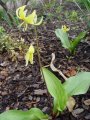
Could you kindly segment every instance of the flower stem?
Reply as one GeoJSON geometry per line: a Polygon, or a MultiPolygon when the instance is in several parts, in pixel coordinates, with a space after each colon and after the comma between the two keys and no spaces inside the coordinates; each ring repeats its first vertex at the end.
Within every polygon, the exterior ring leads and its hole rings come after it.
{"type": "Polygon", "coordinates": [[[42,72],[42,67],[40,55],[39,48],[39,44],[37,32],[37,28],[35,27],[34,26],[35,30],[36,42],[37,50],[38,60],[41,72],[42,72]]]}

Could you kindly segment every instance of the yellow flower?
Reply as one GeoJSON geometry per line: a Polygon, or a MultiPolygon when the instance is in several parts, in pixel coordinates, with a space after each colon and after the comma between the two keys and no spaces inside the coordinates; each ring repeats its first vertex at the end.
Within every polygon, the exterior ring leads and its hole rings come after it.
{"type": "Polygon", "coordinates": [[[62,32],[66,32],[70,30],[71,29],[66,26],[67,25],[62,25],[62,28],[60,28],[64,31],[62,32]]]}
{"type": "Polygon", "coordinates": [[[24,20],[25,20],[26,15],[27,11],[28,10],[24,10],[26,6],[25,4],[24,6],[20,7],[16,10],[16,14],[19,19],[24,20]]]}
{"type": "Polygon", "coordinates": [[[36,25],[40,25],[42,23],[43,19],[43,17],[41,18],[39,22],[37,22],[37,17],[36,10],[35,10],[30,14],[26,16],[27,10],[25,10],[26,5],[25,5],[21,7],[20,7],[16,10],[16,14],[19,19],[23,20],[23,24],[22,22],[20,26],[24,25],[25,29],[27,29],[27,24],[36,25]]]}
{"type": "Polygon", "coordinates": [[[26,67],[28,64],[29,61],[32,65],[33,63],[33,58],[35,50],[33,45],[31,44],[26,54],[25,58],[26,62],[26,67]]]}

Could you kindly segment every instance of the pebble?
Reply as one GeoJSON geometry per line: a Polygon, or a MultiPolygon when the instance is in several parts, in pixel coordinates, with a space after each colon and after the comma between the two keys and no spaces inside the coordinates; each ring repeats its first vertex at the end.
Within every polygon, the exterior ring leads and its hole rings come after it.
{"type": "Polygon", "coordinates": [[[73,110],[72,114],[74,117],[78,117],[78,115],[82,113],[83,111],[84,113],[84,109],[82,108],[78,108],[74,110],[73,110]]]}
{"type": "Polygon", "coordinates": [[[46,112],[46,111],[48,108],[49,107],[45,107],[41,110],[44,112],[46,112]]]}

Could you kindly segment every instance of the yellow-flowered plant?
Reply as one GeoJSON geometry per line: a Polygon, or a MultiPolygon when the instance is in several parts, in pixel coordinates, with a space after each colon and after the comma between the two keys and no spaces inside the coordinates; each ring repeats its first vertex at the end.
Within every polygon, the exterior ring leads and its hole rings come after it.
{"type": "Polygon", "coordinates": [[[62,25],[62,28],[60,28],[64,31],[62,32],[67,32],[71,29],[66,26],[67,25],[62,25]]]}
{"type": "Polygon", "coordinates": [[[63,47],[67,49],[73,54],[75,53],[76,48],[80,42],[84,37],[86,34],[86,32],[85,31],[80,33],[74,40],[69,40],[68,33],[66,32],[70,30],[71,29],[65,26],[67,25],[64,25],[60,28],[62,29],[56,29],[55,32],[56,36],[60,39],[61,42],[63,47]]]}
{"type": "MultiPolygon", "coordinates": [[[[43,18],[42,16],[40,20],[38,23],[36,11],[35,9],[31,14],[27,15],[27,9],[25,9],[26,7],[26,5],[23,6],[19,7],[16,11],[16,13],[17,17],[23,21],[20,25],[20,28],[23,24],[24,26],[24,31],[27,30],[28,24],[30,24],[36,26],[40,25],[42,23],[43,19],[43,18]]],[[[29,60],[32,65],[33,63],[33,57],[34,51],[35,53],[34,47],[32,44],[29,48],[28,52],[27,52],[25,57],[26,63],[26,65],[27,67],[29,60]]],[[[39,50],[38,46],[39,48],[38,43],[37,35],[36,31],[37,33],[36,28],[35,26],[35,31],[36,39],[37,43],[36,41],[37,46],[37,50],[39,61],[39,65],[40,63],[40,58],[39,50]]]]}
{"type": "Polygon", "coordinates": [[[27,12],[27,9],[25,10],[26,5],[20,7],[16,10],[16,14],[19,19],[20,19],[24,21],[20,24],[20,26],[24,25],[26,31],[27,29],[28,24],[35,25],[40,25],[42,23],[43,19],[43,18],[42,16],[39,22],[37,21],[37,17],[36,10],[34,10],[31,14],[27,15],[26,16],[27,12]]]}
{"type": "Polygon", "coordinates": [[[26,67],[28,64],[29,61],[32,65],[33,63],[33,58],[35,50],[33,45],[31,44],[26,54],[25,58],[26,62],[26,67]]]}

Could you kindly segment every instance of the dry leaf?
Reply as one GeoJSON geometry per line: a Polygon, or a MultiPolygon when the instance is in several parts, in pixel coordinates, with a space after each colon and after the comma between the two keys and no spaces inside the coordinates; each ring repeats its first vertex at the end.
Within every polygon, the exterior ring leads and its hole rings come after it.
{"type": "Polygon", "coordinates": [[[70,113],[71,112],[72,112],[74,107],[76,103],[74,98],[72,97],[70,97],[67,103],[67,107],[70,113]]]}
{"type": "Polygon", "coordinates": [[[76,71],[74,68],[69,69],[71,70],[66,71],[66,76],[70,77],[76,75],[77,72],[76,71]]]}

